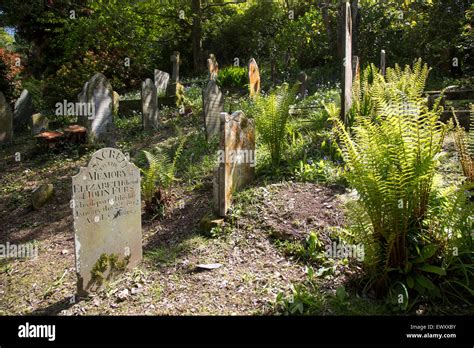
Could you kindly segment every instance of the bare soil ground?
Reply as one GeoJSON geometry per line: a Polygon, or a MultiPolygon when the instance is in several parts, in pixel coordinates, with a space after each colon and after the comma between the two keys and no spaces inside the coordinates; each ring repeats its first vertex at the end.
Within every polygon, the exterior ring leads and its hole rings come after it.
{"type": "Polygon", "coordinates": [[[338,195],[344,191],[340,188],[306,184],[280,183],[247,189],[252,200],[237,197],[233,220],[226,222],[225,233],[217,238],[203,237],[198,230],[199,220],[211,211],[211,190],[207,187],[192,191],[184,185],[176,188],[176,194],[184,198],[184,207],[177,207],[164,219],[143,216],[143,237],[144,259],[140,266],[107,283],[103,290],[87,298],[74,298],[76,287],[73,223],[69,202],[71,195],[71,176],[87,163],[88,155],[39,154],[34,152],[34,144],[26,139],[19,139],[17,145],[0,150],[1,165],[0,176],[0,243],[34,243],[38,248],[38,257],[33,259],[0,259],[0,315],[24,314],[77,315],[111,314],[140,315],[144,314],[155,315],[205,314],[236,315],[267,313],[268,306],[279,292],[288,290],[292,283],[305,279],[305,266],[274,245],[273,238],[303,240],[310,229],[320,231],[324,243],[329,242],[325,227],[343,224],[343,214],[339,207],[338,195]],[[39,210],[33,210],[30,204],[31,191],[36,184],[50,182],[55,185],[55,198],[39,210]],[[221,263],[221,268],[200,272],[196,264],[221,263]],[[23,158],[19,163],[14,160],[14,152],[22,152],[23,158]]]}

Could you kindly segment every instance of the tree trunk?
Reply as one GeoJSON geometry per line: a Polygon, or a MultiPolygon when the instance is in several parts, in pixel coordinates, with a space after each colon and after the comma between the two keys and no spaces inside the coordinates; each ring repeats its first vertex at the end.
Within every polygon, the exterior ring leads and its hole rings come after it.
{"type": "Polygon", "coordinates": [[[360,22],[360,18],[358,10],[359,10],[359,0],[352,0],[351,4],[352,18],[352,51],[353,55],[359,55],[358,48],[358,37],[360,22]]]}
{"type": "Polygon", "coordinates": [[[192,37],[193,59],[193,68],[195,72],[199,72],[203,69],[202,58],[202,17],[201,0],[192,0],[192,4],[191,4],[193,16],[192,37]]]}

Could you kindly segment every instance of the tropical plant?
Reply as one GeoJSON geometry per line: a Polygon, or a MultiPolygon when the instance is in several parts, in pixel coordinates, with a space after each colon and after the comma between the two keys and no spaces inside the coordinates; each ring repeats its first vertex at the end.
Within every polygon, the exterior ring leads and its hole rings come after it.
{"type": "Polygon", "coordinates": [[[279,165],[283,154],[287,146],[288,142],[287,136],[289,131],[288,127],[289,113],[290,107],[295,101],[299,86],[299,83],[290,88],[286,83],[280,86],[275,90],[271,92],[268,96],[257,96],[253,110],[258,135],[262,142],[268,149],[270,153],[273,166],[275,167],[279,165]]]}
{"type": "Polygon", "coordinates": [[[165,216],[167,208],[172,205],[173,198],[170,193],[170,189],[172,185],[177,179],[175,175],[177,164],[182,152],[186,138],[182,134],[178,129],[178,146],[172,158],[161,149],[157,148],[154,153],[145,150],[143,151],[148,163],[147,167],[140,169],[143,175],[141,186],[143,199],[145,203],[145,210],[150,213],[159,210],[160,214],[165,216]]]}

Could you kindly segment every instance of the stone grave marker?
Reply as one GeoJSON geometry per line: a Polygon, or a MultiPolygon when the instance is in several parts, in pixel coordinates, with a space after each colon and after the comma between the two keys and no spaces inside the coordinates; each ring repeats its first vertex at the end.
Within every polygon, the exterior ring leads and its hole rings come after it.
{"type": "Polygon", "coordinates": [[[380,53],[380,66],[381,74],[385,76],[386,66],[386,55],[385,50],[382,49],[380,53]]]}
{"type": "Polygon", "coordinates": [[[40,113],[36,113],[31,116],[31,127],[32,135],[36,135],[48,129],[49,121],[47,117],[40,113]]]}
{"type": "Polygon", "coordinates": [[[352,104],[352,80],[353,82],[352,73],[352,33],[351,6],[349,2],[347,2],[343,5],[344,7],[343,15],[344,20],[343,43],[343,72],[342,87],[341,110],[341,116],[345,123],[346,121],[346,116],[352,104]]]}
{"type": "Polygon", "coordinates": [[[168,73],[155,69],[154,72],[154,81],[157,91],[157,95],[162,95],[166,92],[169,80],[170,80],[170,76],[168,73]]]}
{"type": "Polygon", "coordinates": [[[87,118],[86,122],[78,122],[82,125],[85,125],[88,131],[88,136],[92,143],[107,143],[111,142],[112,138],[114,124],[113,123],[113,90],[111,84],[104,75],[100,73],[96,73],[84,86],[83,91],[78,96],[80,102],[93,104],[94,115],[86,117],[79,117],[83,119],[87,118]]]}
{"type": "Polygon", "coordinates": [[[209,79],[212,80],[216,80],[218,75],[218,69],[219,71],[218,64],[218,63],[214,54],[210,54],[208,59],[207,60],[207,64],[209,72],[209,79]]]}
{"type": "Polygon", "coordinates": [[[352,73],[354,81],[359,81],[360,75],[360,68],[359,57],[357,56],[353,56],[352,61],[352,73]]]}
{"type": "Polygon", "coordinates": [[[168,85],[167,87],[166,94],[168,96],[173,96],[173,98],[176,94],[177,85],[179,81],[179,66],[181,62],[180,59],[180,53],[176,50],[170,58],[170,60],[173,64],[171,81],[168,85]]]}
{"type": "Polygon", "coordinates": [[[255,172],[255,128],[254,121],[245,117],[242,111],[236,111],[231,115],[224,112],[221,113],[220,132],[220,143],[218,157],[218,165],[214,172],[213,192],[215,213],[219,216],[224,217],[230,207],[233,193],[253,180],[255,172]]]}
{"type": "Polygon", "coordinates": [[[307,80],[308,78],[306,73],[302,71],[301,71],[298,76],[298,80],[301,84],[299,90],[299,95],[304,99],[307,93],[307,80]]]}
{"type": "Polygon", "coordinates": [[[219,135],[221,118],[220,114],[224,111],[224,95],[220,90],[215,80],[210,80],[207,86],[203,91],[202,99],[203,101],[203,110],[206,133],[207,138],[209,139],[218,134],[219,135]]]}
{"type": "Polygon", "coordinates": [[[127,160],[126,156],[118,150],[113,148],[103,148],[93,154],[87,167],[81,167],[79,173],[72,177],[72,203],[75,237],[75,250],[78,294],[82,296],[101,287],[104,280],[112,277],[115,273],[135,267],[142,259],[141,201],[140,194],[140,173],[138,168],[127,160]]]}
{"type": "Polygon", "coordinates": [[[250,97],[254,97],[258,95],[260,90],[260,80],[259,69],[257,64],[254,58],[251,58],[248,67],[249,79],[250,97]]]}
{"type": "Polygon", "coordinates": [[[21,130],[26,128],[29,124],[31,117],[34,113],[34,109],[31,95],[28,90],[24,89],[19,97],[15,103],[14,108],[14,112],[13,121],[15,130],[21,130]]]}
{"type": "Polygon", "coordinates": [[[13,116],[11,108],[2,92],[0,92],[0,143],[11,143],[13,136],[13,116]]]}
{"type": "Polygon", "coordinates": [[[158,117],[157,100],[157,90],[155,85],[151,79],[147,78],[146,80],[142,82],[141,96],[142,100],[142,122],[144,130],[152,130],[157,128],[159,121],[158,117]]]}

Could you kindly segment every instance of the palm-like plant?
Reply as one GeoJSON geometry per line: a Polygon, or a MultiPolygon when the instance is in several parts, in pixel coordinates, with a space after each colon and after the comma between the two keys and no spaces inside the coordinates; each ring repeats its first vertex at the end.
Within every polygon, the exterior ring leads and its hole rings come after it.
{"type": "Polygon", "coordinates": [[[470,131],[467,135],[463,128],[459,124],[459,122],[454,112],[453,113],[456,125],[455,124],[455,129],[454,136],[458,155],[461,165],[464,174],[469,181],[474,183],[474,104],[471,104],[470,115],[470,131]]]}

